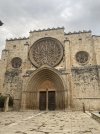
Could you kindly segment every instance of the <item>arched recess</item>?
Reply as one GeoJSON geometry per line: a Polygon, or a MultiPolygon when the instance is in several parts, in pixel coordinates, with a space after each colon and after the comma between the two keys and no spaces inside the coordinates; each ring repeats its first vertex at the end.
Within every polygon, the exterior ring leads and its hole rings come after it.
{"type": "MultiPolygon", "coordinates": [[[[29,79],[28,83],[27,83],[25,91],[23,91],[22,98],[23,99],[25,99],[21,101],[25,103],[23,104],[25,109],[39,109],[39,91],[41,90],[40,87],[44,87],[42,86],[46,84],[44,83],[52,83],[51,87],[56,88],[52,90],[55,90],[56,96],[56,109],[65,109],[65,92],[67,92],[65,88],[65,85],[63,80],[58,71],[54,69],[46,67],[43,67],[39,69],[34,72],[29,79]]],[[[46,86],[48,86],[47,84],[46,86]]]]}

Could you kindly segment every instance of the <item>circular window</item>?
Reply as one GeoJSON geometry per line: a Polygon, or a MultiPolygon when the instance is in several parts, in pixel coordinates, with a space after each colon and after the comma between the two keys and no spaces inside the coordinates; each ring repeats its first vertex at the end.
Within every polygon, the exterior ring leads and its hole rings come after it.
{"type": "Polygon", "coordinates": [[[39,67],[44,64],[47,64],[51,66],[55,66],[59,63],[60,63],[61,60],[63,56],[63,47],[61,43],[57,40],[53,38],[48,37],[41,39],[35,42],[30,49],[29,54],[30,61],[33,62],[31,63],[37,67],[39,67]]]}
{"type": "Polygon", "coordinates": [[[12,59],[11,63],[13,68],[19,68],[21,66],[22,62],[21,58],[17,57],[16,57],[12,59]]]}
{"type": "Polygon", "coordinates": [[[81,63],[82,64],[88,63],[87,62],[89,59],[89,54],[85,51],[79,51],[78,53],[77,51],[76,58],[77,62],[81,63]]]}

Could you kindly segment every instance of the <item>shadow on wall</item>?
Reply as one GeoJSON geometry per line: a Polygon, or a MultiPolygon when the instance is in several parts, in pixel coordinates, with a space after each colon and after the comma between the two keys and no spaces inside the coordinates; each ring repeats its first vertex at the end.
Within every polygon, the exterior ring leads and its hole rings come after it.
{"type": "MultiPolygon", "coordinates": [[[[0,95],[0,111],[4,111],[5,104],[6,100],[6,96],[0,95]]],[[[13,108],[13,99],[10,95],[8,105],[9,106],[9,110],[13,108]]]]}

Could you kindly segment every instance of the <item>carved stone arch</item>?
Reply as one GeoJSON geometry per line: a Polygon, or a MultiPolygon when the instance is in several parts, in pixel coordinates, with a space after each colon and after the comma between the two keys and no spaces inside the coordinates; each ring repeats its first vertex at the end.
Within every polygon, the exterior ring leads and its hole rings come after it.
{"type": "Polygon", "coordinates": [[[33,73],[29,79],[27,85],[26,83],[26,88],[23,92],[22,99],[22,109],[24,106],[24,109],[39,109],[39,102],[38,97],[40,88],[39,90],[39,88],[42,83],[48,80],[49,81],[53,83],[55,88],[56,96],[56,109],[65,109],[66,101],[65,96],[65,92],[67,92],[65,84],[63,79],[60,75],[58,71],[54,69],[49,67],[49,68],[45,66],[45,67],[40,68],[33,73]],[[24,105],[23,103],[24,101],[24,105]]]}

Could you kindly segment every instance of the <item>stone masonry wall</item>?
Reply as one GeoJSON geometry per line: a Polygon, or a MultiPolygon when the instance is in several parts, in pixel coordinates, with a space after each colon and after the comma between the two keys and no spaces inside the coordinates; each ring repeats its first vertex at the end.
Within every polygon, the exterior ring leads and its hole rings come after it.
{"type": "Polygon", "coordinates": [[[6,41],[5,49],[2,52],[2,54],[0,62],[0,70],[2,70],[0,73],[0,93],[6,94],[10,94],[14,99],[14,105],[15,109],[20,109],[22,93],[23,89],[23,82],[24,80],[26,84],[29,78],[25,79],[25,77],[23,77],[28,75],[27,71],[28,72],[34,72],[34,70],[38,69],[33,65],[32,65],[29,59],[29,51],[32,45],[38,40],[42,38],[49,37],[55,38],[56,39],[60,41],[63,46],[64,50],[64,53],[62,61],[54,68],[60,71],[58,72],[63,72],[65,84],[67,85],[67,93],[66,97],[68,97],[68,104],[67,102],[69,108],[70,105],[72,108],[78,109],[82,109],[83,107],[83,103],[84,103],[87,110],[95,109],[100,109],[100,56],[100,37],[98,36],[92,36],[91,31],[86,32],[86,31],[81,32],[77,33],[67,33],[69,34],[64,33],[64,28],[58,28],[56,29],[52,29],[35,31],[31,31],[29,37],[27,38],[11,39],[6,41]],[[76,59],[76,55],[79,51],[83,51],[87,52],[89,57],[87,62],[84,64],[79,63],[76,59]],[[22,62],[21,66],[17,69],[13,68],[11,63],[13,58],[14,58],[17,57],[21,58],[22,62]]]}

